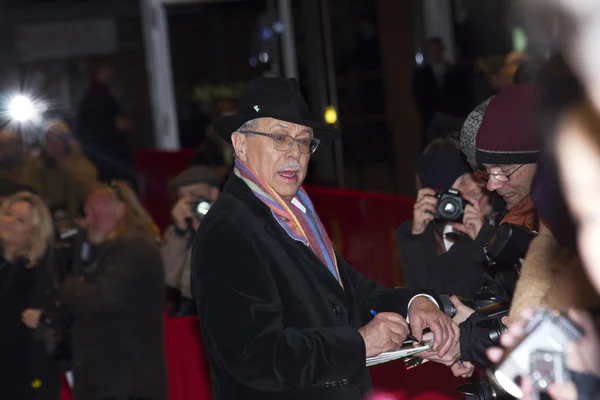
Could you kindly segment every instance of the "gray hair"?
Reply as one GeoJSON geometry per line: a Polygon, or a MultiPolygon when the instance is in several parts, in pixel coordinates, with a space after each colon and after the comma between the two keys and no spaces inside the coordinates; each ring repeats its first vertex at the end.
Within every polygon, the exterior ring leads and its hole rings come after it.
{"type": "Polygon", "coordinates": [[[235,131],[239,132],[256,130],[258,126],[258,118],[254,119],[252,119],[245,122],[235,131]]]}

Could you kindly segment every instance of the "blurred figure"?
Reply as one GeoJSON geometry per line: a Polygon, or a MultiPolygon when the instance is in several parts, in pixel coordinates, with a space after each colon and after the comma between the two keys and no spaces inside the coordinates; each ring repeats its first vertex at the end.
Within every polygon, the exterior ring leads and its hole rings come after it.
{"type": "Polygon", "coordinates": [[[487,263],[483,247],[495,232],[493,226],[487,218],[491,213],[490,196],[484,189],[484,184],[475,180],[468,165],[463,160],[456,141],[449,139],[440,139],[431,143],[421,157],[418,165],[417,186],[418,194],[414,209],[413,219],[402,224],[398,229],[397,237],[402,268],[408,288],[424,288],[441,293],[451,293],[470,298],[482,287],[484,281],[483,276],[487,263]],[[466,206],[463,219],[457,223],[434,219],[438,202],[435,190],[445,190],[450,188],[457,189],[470,204],[466,206]]]}
{"type": "Polygon", "coordinates": [[[133,155],[127,139],[127,133],[132,130],[132,123],[123,113],[109,87],[114,78],[114,71],[108,63],[104,62],[91,67],[91,84],[80,103],[77,118],[78,134],[87,155],[98,169],[99,180],[107,182],[113,179],[125,179],[136,191],[138,187],[137,176],[133,155]]]}
{"type": "Polygon", "coordinates": [[[65,284],[62,291],[63,302],[72,310],[74,315],[73,330],[74,400],[140,398],[151,400],[167,400],[167,381],[163,340],[164,273],[157,244],[158,232],[150,217],[142,208],[132,189],[125,182],[115,182],[110,185],[97,185],[85,203],[86,220],[89,240],[92,245],[93,261],[84,272],[83,277],[71,278],[65,284]]]}
{"type": "Polygon", "coordinates": [[[83,152],[79,144],[72,135],[69,127],[63,120],[49,120],[43,129],[42,151],[33,158],[35,173],[31,180],[33,185],[48,203],[55,217],[61,212],[66,219],[72,223],[79,216],[79,212],[91,185],[97,180],[97,170],[83,152]]]}
{"type": "Polygon", "coordinates": [[[82,152],[79,145],[70,134],[70,129],[65,122],[58,120],[50,120],[43,128],[42,148],[40,151],[27,153],[18,135],[14,132],[7,130],[0,131],[0,178],[12,181],[13,183],[30,187],[44,199],[53,211],[62,210],[66,218],[72,221],[77,217],[89,186],[96,180],[97,173],[95,168],[82,152]]]}
{"type": "Polygon", "coordinates": [[[171,211],[173,222],[166,230],[164,234],[164,242],[161,249],[163,262],[165,269],[167,285],[180,291],[180,311],[184,314],[195,313],[195,307],[193,303],[190,286],[191,272],[191,245],[196,231],[200,225],[202,216],[197,214],[194,205],[201,201],[207,200],[212,203],[217,200],[220,190],[221,177],[216,169],[202,166],[195,166],[185,170],[176,177],[170,184],[170,189],[177,192],[177,201],[171,211]]]}
{"type": "Polygon", "coordinates": [[[460,83],[457,78],[457,74],[453,66],[446,61],[444,44],[441,38],[434,37],[427,40],[426,44],[425,65],[415,73],[413,80],[414,97],[420,114],[422,119],[422,134],[423,148],[427,143],[427,139],[426,135],[434,118],[438,112],[451,115],[460,114],[460,110],[462,105],[461,94],[464,90],[460,90],[460,83]]]}
{"type": "Polygon", "coordinates": [[[31,167],[28,162],[29,161],[26,155],[25,149],[22,142],[16,132],[7,128],[2,128],[0,131],[0,178],[5,179],[14,183],[23,184],[29,179],[29,170],[31,167]]]}
{"type": "MultiPolygon", "coordinates": [[[[206,127],[204,139],[198,148],[190,164],[193,165],[200,165],[217,168],[222,178],[221,182],[223,183],[231,172],[233,165],[233,148],[217,134],[212,123],[206,127]]],[[[218,118],[237,114],[237,102],[235,99],[223,98],[214,102],[214,108],[213,121],[218,118]]]]}
{"type": "Polygon", "coordinates": [[[3,398],[24,400],[31,399],[58,399],[60,384],[59,373],[52,358],[46,354],[44,344],[38,339],[37,330],[49,287],[53,278],[50,252],[54,235],[51,216],[43,201],[37,196],[27,192],[19,192],[6,198],[0,209],[0,319],[3,325],[0,334],[0,386],[3,398]]]}

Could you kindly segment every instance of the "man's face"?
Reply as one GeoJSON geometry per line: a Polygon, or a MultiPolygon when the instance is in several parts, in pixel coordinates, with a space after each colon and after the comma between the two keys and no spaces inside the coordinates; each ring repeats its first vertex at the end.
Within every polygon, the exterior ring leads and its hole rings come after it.
{"type": "Polygon", "coordinates": [[[563,190],[567,204],[578,227],[578,247],[580,256],[596,290],[600,292],[600,234],[600,210],[598,206],[600,202],[600,141],[590,136],[577,120],[568,119],[559,130],[556,146],[557,156],[563,190]]]}
{"type": "Polygon", "coordinates": [[[63,159],[68,155],[69,151],[69,142],[67,138],[62,135],[49,132],[45,137],[43,145],[45,150],[49,156],[56,160],[63,159]]]}
{"type": "MultiPolygon", "coordinates": [[[[274,149],[274,143],[272,138],[258,135],[245,135],[235,131],[232,138],[237,157],[253,171],[263,183],[270,186],[283,198],[290,200],[296,195],[306,176],[310,155],[301,153],[299,143],[294,143],[289,149],[282,151],[274,149]]],[[[270,118],[260,118],[255,131],[271,134],[282,134],[291,136],[297,139],[308,139],[312,138],[311,128],[270,118]]]]}
{"type": "Polygon", "coordinates": [[[495,191],[501,196],[506,203],[506,208],[509,210],[530,194],[531,186],[536,170],[536,164],[509,164],[503,165],[483,164],[485,170],[490,174],[487,184],[487,188],[490,192],[495,191]],[[496,179],[492,174],[497,174],[505,176],[509,175],[509,181],[505,182],[496,179]]]}
{"type": "Polygon", "coordinates": [[[193,184],[182,186],[178,188],[178,198],[188,198],[192,200],[197,200],[204,199],[212,201],[216,201],[220,193],[220,189],[209,185],[204,183],[196,183],[198,184],[193,184]]]}
{"type": "Polygon", "coordinates": [[[97,244],[102,243],[110,233],[114,231],[124,215],[125,206],[122,202],[115,200],[111,194],[102,192],[90,195],[87,199],[84,208],[89,238],[92,243],[97,244]]]}

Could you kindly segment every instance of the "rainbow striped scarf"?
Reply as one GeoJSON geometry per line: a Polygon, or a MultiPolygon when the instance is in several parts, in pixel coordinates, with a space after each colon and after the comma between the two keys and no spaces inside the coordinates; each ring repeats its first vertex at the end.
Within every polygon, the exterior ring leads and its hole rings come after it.
{"type": "Polygon", "coordinates": [[[313,205],[305,191],[301,188],[292,201],[283,199],[270,187],[262,183],[254,173],[241,161],[235,160],[234,174],[244,181],[252,191],[256,197],[269,207],[275,219],[291,238],[310,247],[342,286],[334,250],[330,239],[315,211],[313,205]],[[301,205],[297,207],[296,202],[301,205]]]}

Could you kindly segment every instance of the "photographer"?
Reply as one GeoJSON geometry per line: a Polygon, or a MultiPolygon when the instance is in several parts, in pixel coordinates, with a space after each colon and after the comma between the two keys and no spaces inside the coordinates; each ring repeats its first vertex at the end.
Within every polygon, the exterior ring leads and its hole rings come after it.
{"type": "Polygon", "coordinates": [[[405,222],[399,227],[397,235],[401,262],[407,286],[425,288],[443,293],[452,293],[466,297],[472,297],[483,285],[483,273],[487,263],[483,247],[494,231],[487,217],[491,214],[489,197],[483,190],[482,185],[476,182],[458,149],[458,144],[450,139],[441,139],[431,143],[419,160],[417,181],[420,187],[414,209],[413,220],[405,222]],[[458,216],[458,223],[446,220],[438,212],[440,200],[433,188],[452,188],[460,191],[458,202],[464,202],[464,217],[458,216]]]}
{"type": "MultiPolygon", "coordinates": [[[[183,310],[185,314],[193,312],[193,304],[191,300],[190,282],[191,266],[190,262],[191,252],[191,244],[195,231],[199,228],[201,216],[195,208],[203,201],[214,202],[220,194],[219,186],[221,178],[217,169],[202,166],[193,166],[180,173],[169,185],[171,190],[177,191],[178,199],[171,211],[173,222],[166,230],[164,234],[164,242],[161,249],[161,253],[166,275],[166,284],[173,289],[177,289],[184,300],[176,299],[177,304],[182,301],[181,306],[185,307],[184,303],[191,303],[191,309],[187,311],[183,310]]],[[[180,297],[171,291],[168,300],[172,301],[175,298],[180,297]]]]}

